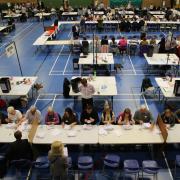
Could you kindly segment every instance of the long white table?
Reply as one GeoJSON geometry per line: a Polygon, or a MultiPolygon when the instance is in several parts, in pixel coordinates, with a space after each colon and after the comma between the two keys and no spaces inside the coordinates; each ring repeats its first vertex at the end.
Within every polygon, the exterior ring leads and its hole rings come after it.
{"type": "Polygon", "coordinates": [[[149,14],[154,15],[165,15],[165,12],[161,11],[148,11],[149,14]]]}
{"type": "Polygon", "coordinates": [[[133,12],[135,11],[118,11],[119,14],[132,15],[136,14],[133,12]]]}
{"type": "Polygon", "coordinates": [[[180,143],[180,137],[179,139],[180,135],[180,124],[175,124],[175,126],[168,130],[168,135],[166,143],[180,143]]]}
{"type": "Polygon", "coordinates": [[[39,13],[35,14],[35,17],[40,17],[38,18],[46,17],[50,17],[51,15],[51,13],[47,13],[43,12],[41,13],[39,13]]]}
{"type": "MultiPolygon", "coordinates": [[[[124,129],[122,126],[114,125],[112,130],[108,130],[107,132],[109,133],[103,135],[99,135],[99,144],[160,144],[164,142],[163,137],[161,136],[159,128],[157,127],[152,131],[149,129],[145,129],[140,125],[135,125],[129,130],[124,129]]],[[[104,128],[104,126],[99,126],[99,128],[104,128]]]]}
{"type": "Polygon", "coordinates": [[[28,137],[29,131],[31,127],[30,125],[28,126],[21,126],[17,129],[14,128],[16,127],[12,124],[2,124],[4,125],[0,125],[0,143],[10,143],[16,140],[14,136],[14,132],[17,130],[20,130],[22,133],[22,139],[28,139],[28,137]]]}
{"type": "MultiPolygon", "coordinates": [[[[167,99],[174,98],[172,99],[177,98],[175,99],[179,98],[175,96],[173,92],[174,90],[175,79],[176,80],[180,80],[180,76],[179,78],[172,78],[172,82],[171,82],[168,80],[164,78],[155,78],[155,80],[160,89],[163,94],[165,102],[167,99]]],[[[160,93],[159,95],[159,101],[160,99],[160,93]]]]}
{"type": "MultiPolygon", "coordinates": [[[[29,92],[35,83],[38,77],[36,76],[32,77],[10,77],[11,89],[9,93],[3,93],[1,89],[0,87],[0,96],[26,96],[29,92]],[[25,80],[30,80],[26,83],[22,82],[25,80]]],[[[1,76],[0,78],[2,78],[1,76]]]]}
{"type": "Polygon", "coordinates": [[[62,16],[78,16],[78,12],[64,12],[63,11],[62,16]]]}
{"type": "Polygon", "coordinates": [[[9,14],[5,16],[3,17],[5,18],[18,18],[22,16],[22,14],[9,14]]]}
{"type": "Polygon", "coordinates": [[[35,135],[33,141],[34,144],[50,144],[54,141],[59,140],[63,142],[65,144],[97,144],[98,142],[98,126],[93,126],[91,130],[90,128],[89,130],[82,128],[85,126],[77,125],[70,130],[66,129],[63,129],[61,125],[56,125],[52,126],[48,125],[39,125],[38,127],[35,135]]]}

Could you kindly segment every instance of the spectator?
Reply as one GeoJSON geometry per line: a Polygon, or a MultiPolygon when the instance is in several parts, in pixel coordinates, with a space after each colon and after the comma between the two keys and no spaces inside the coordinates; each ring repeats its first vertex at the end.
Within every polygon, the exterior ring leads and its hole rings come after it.
{"type": "Polygon", "coordinates": [[[45,124],[50,125],[56,125],[60,123],[60,117],[58,113],[56,111],[55,113],[53,109],[50,105],[50,107],[48,107],[47,113],[45,117],[45,124]]]}
{"type": "Polygon", "coordinates": [[[6,155],[8,160],[10,161],[14,160],[27,159],[32,160],[33,158],[33,154],[31,146],[28,141],[27,139],[23,139],[22,141],[22,135],[21,131],[16,131],[14,134],[14,136],[16,140],[17,141],[15,141],[11,143],[6,155]]]}
{"type": "Polygon", "coordinates": [[[25,119],[27,119],[29,124],[32,124],[34,122],[32,121],[37,121],[39,125],[41,122],[41,113],[35,106],[31,106],[29,110],[26,112],[25,119]]]}
{"type": "Polygon", "coordinates": [[[116,122],[120,125],[131,125],[135,123],[133,119],[132,118],[131,110],[128,108],[127,108],[123,111],[125,112],[121,112],[118,117],[118,122],[116,122]]]}
{"type": "Polygon", "coordinates": [[[64,114],[62,118],[62,124],[63,128],[66,123],[66,125],[70,125],[72,127],[76,125],[77,123],[78,125],[78,121],[76,115],[72,110],[71,108],[67,107],[64,112],[64,114]]]}
{"type": "Polygon", "coordinates": [[[85,109],[81,114],[81,120],[80,118],[81,124],[90,124],[94,125],[98,123],[96,122],[99,122],[99,119],[97,111],[90,105],[87,105],[85,109]]]}
{"type": "Polygon", "coordinates": [[[84,78],[81,80],[81,84],[79,88],[80,91],[82,96],[82,107],[83,111],[85,109],[87,104],[89,104],[93,106],[93,99],[92,97],[95,92],[95,90],[94,86],[88,83],[87,81],[88,80],[84,78]]]}
{"type": "Polygon", "coordinates": [[[53,180],[66,180],[68,179],[67,175],[68,165],[68,161],[66,156],[64,156],[64,147],[62,143],[63,142],[57,141],[56,141],[51,144],[51,148],[48,154],[48,156],[50,163],[50,172],[52,176],[53,180]]]}

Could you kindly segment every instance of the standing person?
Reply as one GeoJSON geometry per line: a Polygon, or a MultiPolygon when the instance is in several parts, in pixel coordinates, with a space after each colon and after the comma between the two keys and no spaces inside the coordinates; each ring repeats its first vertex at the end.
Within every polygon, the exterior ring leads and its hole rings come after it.
{"type": "Polygon", "coordinates": [[[95,90],[94,86],[88,83],[87,81],[88,80],[84,78],[81,80],[81,84],[79,88],[80,91],[82,96],[82,107],[83,111],[85,109],[87,104],[89,104],[93,106],[93,97],[92,97],[95,92],[95,90]]]}
{"type": "Polygon", "coordinates": [[[80,23],[80,33],[84,34],[86,29],[85,27],[86,27],[85,21],[86,23],[86,21],[84,16],[81,16],[80,23]]]}
{"type": "Polygon", "coordinates": [[[75,23],[72,27],[73,38],[76,39],[80,38],[79,37],[79,28],[75,23]]]}
{"type": "Polygon", "coordinates": [[[33,158],[33,152],[31,146],[28,141],[27,139],[23,139],[22,141],[22,135],[21,130],[20,132],[19,130],[14,133],[14,135],[15,139],[17,140],[11,143],[6,155],[8,160],[11,161],[13,160],[26,159],[32,160],[33,158]]]}
{"type": "Polygon", "coordinates": [[[87,55],[89,51],[89,42],[88,42],[86,37],[83,37],[82,46],[82,53],[85,55],[87,55]]]}
{"type": "Polygon", "coordinates": [[[64,147],[62,143],[63,142],[57,141],[56,141],[51,144],[51,148],[48,154],[48,158],[50,162],[50,172],[53,180],[66,180],[68,179],[67,175],[68,167],[68,163],[67,158],[68,157],[64,156],[64,147]]]}
{"type": "Polygon", "coordinates": [[[98,24],[97,22],[97,28],[100,33],[103,31],[103,16],[101,14],[97,20],[98,24]]]}

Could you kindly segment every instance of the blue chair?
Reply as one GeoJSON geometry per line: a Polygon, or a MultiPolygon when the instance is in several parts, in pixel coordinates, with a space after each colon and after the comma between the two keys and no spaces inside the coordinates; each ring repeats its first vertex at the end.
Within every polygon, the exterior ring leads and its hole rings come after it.
{"type": "Polygon", "coordinates": [[[93,167],[94,163],[93,165],[93,160],[91,156],[80,156],[78,159],[78,168],[79,170],[78,175],[78,179],[81,172],[83,173],[82,175],[86,176],[87,174],[85,173],[89,173],[89,172],[93,174],[93,167]]]}
{"type": "Polygon", "coordinates": [[[152,160],[144,160],[142,163],[142,178],[144,178],[144,173],[148,174],[149,175],[153,175],[153,179],[156,179],[157,180],[157,176],[159,168],[159,167],[156,161],[152,160]]]}
{"type": "Polygon", "coordinates": [[[32,163],[30,160],[26,159],[21,159],[17,160],[12,160],[10,163],[10,167],[15,169],[16,171],[16,178],[19,179],[26,178],[30,169],[31,169],[32,163]]]}
{"type": "Polygon", "coordinates": [[[36,179],[42,178],[45,179],[45,178],[48,179],[50,178],[49,167],[50,163],[47,156],[41,156],[37,157],[37,158],[35,162],[33,162],[34,168],[36,171],[36,179]]]}
{"type": "Polygon", "coordinates": [[[174,175],[174,179],[180,179],[180,176],[177,176],[177,169],[179,169],[180,167],[180,155],[176,155],[175,164],[174,175]]]}
{"type": "Polygon", "coordinates": [[[139,173],[140,169],[138,161],[133,159],[129,159],[131,160],[125,160],[124,163],[124,174],[123,179],[125,179],[125,175],[127,174],[131,175],[135,175],[135,180],[136,180],[136,175],[138,180],[139,178],[139,173]]]}
{"type": "Polygon", "coordinates": [[[118,155],[112,154],[107,154],[104,159],[104,164],[103,169],[106,167],[114,168],[118,168],[120,163],[120,157],[118,155]]]}

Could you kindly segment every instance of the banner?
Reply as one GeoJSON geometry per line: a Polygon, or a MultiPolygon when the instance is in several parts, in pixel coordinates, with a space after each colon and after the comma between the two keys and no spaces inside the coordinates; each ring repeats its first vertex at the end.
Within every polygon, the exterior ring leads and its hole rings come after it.
{"type": "Polygon", "coordinates": [[[122,6],[127,6],[130,1],[131,3],[131,5],[135,7],[141,7],[142,1],[143,0],[110,0],[110,4],[111,8],[113,6],[119,6],[117,7],[122,6]]]}

